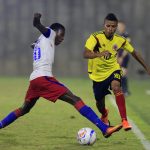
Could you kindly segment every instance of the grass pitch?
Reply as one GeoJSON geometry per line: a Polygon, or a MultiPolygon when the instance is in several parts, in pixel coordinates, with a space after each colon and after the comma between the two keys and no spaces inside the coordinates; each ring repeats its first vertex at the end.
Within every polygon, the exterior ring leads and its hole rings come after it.
{"type": "MultiPolygon", "coordinates": [[[[79,114],[72,106],[64,102],[58,100],[55,104],[41,98],[33,108],[30,113],[20,118],[9,126],[1,130],[0,131],[0,150],[63,150],[102,150],[144,150],[143,146],[140,141],[132,131],[125,132],[123,129],[119,132],[113,135],[107,139],[104,138],[98,128],[79,114]],[[97,135],[97,139],[96,143],[92,146],[83,146],[78,144],[76,140],[76,135],[78,130],[83,127],[91,127],[96,131],[97,135]]],[[[145,80],[143,81],[130,81],[130,88],[132,93],[133,94],[126,99],[128,116],[131,118],[143,133],[145,135],[146,139],[150,141],[150,103],[149,105],[150,95],[145,94],[145,91],[150,89],[150,80],[145,80]]],[[[21,106],[29,83],[27,78],[0,78],[0,117],[1,119],[14,109],[21,106]]],[[[99,114],[96,108],[94,98],[92,91],[92,82],[88,79],[62,79],[61,77],[60,81],[70,88],[72,92],[81,97],[86,103],[88,105],[94,109],[97,114],[99,114]]],[[[108,99],[106,102],[110,112],[109,116],[112,124],[116,124],[120,123],[120,118],[118,112],[112,105],[108,99]]]]}

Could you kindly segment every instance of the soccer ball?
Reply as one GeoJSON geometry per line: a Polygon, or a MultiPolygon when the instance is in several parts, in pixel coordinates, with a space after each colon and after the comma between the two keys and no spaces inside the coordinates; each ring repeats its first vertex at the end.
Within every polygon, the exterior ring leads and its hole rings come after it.
{"type": "Polygon", "coordinates": [[[77,140],[79,144],[84,145],[93,145],[95,143],[96,139],[96,133],[93,129],[86,127],[81,129],[80,129],[77,134],[77,140]]]}

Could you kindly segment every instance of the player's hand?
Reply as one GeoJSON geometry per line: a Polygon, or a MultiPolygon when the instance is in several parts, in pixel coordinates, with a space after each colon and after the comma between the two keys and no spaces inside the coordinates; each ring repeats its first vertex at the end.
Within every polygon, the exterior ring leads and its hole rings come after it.
{"type": "Polygon", "coordinates": [[[40,19],[42,15],[39,13],[35,13],[34,15],[33,22],[33,26],[36,26],[40,24],[40,19]]]}
{"type": "Polygon", "coordinates": [[[104,56],[105,59],[109,59],[111,57],[111,53],[107,50],[103,50],[105,51],[99,53],[101,54],[99,55],[104,56]]]}

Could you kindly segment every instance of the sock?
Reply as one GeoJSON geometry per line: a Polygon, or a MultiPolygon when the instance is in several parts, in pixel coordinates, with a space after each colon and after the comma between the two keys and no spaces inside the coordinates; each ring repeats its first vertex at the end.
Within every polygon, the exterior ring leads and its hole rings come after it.
{"type": "Polygon", "coordinates": [[[118,107],[120,115],[122,119],[127,119],[126,111],[125,100],[123,93],[120,91],[121,92],[117,92],[115,95],[116,99],[116,103],[118,107]]]}
{"type": "Polygon", "coordinates": [[[74,106],[80,113],[82,115],[85,117],[98,127],[102,132],[102,133],[106,133],[106,129],[107,130],[109,126],[108,126],[102,122],[93,110],[89,107],[84,104],[83,101],[78,101],[74,106]]]}
{"type": "MultiPolygon", "coordinates": [[[[105,107],[105,102],[104,102],[101,100],[97,101],[96,100],[96,105],[99,111],[102,115],[102,116],[106,116],[107,115],[107,111],[105,107]]],[[[105,100],[104,99],[104,101],[105,101],[105,100]]]]}
{"type": "Polygon", "coordinates": [[[104,107],[101,111],[102,117],[106,117],[108,115],[106,107],[105,109],[104,107]]]}
{"type": "Polygon", "coordinates": [[[20,109],[16,109],[16,110],[7,115],[1,122],[0,120],[0,129],[5,127],[12,123],[13,122],[20,116],[21,116],[21,112],[20,109]]]}

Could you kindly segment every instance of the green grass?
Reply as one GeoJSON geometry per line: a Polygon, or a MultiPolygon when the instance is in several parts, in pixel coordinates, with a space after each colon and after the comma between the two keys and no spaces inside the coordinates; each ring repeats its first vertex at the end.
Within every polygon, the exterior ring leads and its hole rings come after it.
{"type": "MultiPolygon", "coordinates": [[[[104,138],[99,130],[91,123],[80,115],[73,107],[66,103],[59,101],[58,100],[55,104],[41,98],[33,108],[30,113],[20,118],[12,124],[4,129],[0,130],[0,150],[57,150],[100,150],[100,149],[107,150],[144,150],[144,149],[139,140],[132,131],[126,132],[122,130],[111,137],[107,139],[104,138]],[[78,130],[83,127],[91,127],[96,131],[97,135],[97,142],[92,146],[82,146],[77,143],[76,138],[76,134],[78,130]]],[[[149,88],[150,80],[143,81],[130,81],[130,87],[132,95],[126,99],[127,105],[127,110],[130,117],[136,124],[144,134],[147,139],[150,140],[150,112],[149,114],[150,107],[149,102],[150,96],[145,94],[145,90],[149,88]]],[[[9,112],[22,105],[25,94],[29,83],[26,78],[0,78],[0,118],[5,117],[9,112]]],[[[69,79],[60,79],[64,84],[70,88],[72,92],[79,96],[98,113],[96,108],[92,91],[92,82],[88,79],[69,79]]],[[[106,100],[108,108],[109,106],[110,113],[109,115],[112,123],[116,124],[120,123],[120,118],[117,110],[111,105],[110,101],[106,100]]]]}

